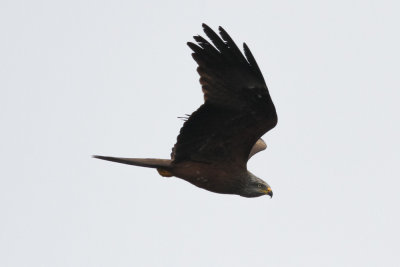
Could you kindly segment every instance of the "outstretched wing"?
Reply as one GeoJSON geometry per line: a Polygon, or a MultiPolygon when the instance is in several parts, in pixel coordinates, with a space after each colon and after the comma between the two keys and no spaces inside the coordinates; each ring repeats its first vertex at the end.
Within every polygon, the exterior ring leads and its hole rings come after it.
{"type": "Polygon", "coordinates": [[[178,137],[171,156],[174,162],[189,160],[204,162],[235,163],[245,166],[252,148],[260,137],[275,126],[277,122],[277,115],[262,74],[254,58],[246,44],[244,44],[244,56],[230,37],[223,28],[219,26],[219,32],[222,39],[207,25],[203,24],[204,31],[211,41],[213,45],[201,36],[195,36],[196,44],[189,42],[188,46],[194,51],[192,55],[198,66],[197,70],[200,75],[200,81],[204,95],[205,102],[198,110],[194,112],[184,124],[178,137]]]}

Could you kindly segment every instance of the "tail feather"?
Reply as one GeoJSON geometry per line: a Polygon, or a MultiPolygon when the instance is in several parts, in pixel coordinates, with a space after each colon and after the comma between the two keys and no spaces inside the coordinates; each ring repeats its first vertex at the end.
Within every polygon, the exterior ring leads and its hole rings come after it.
{"type": "Polygon", "coordinates": [[[144,167],[155,168],[167,168],[171,166],[171,164],[172,160],[168,159],[164,159],[144,158],[122,158],[116,157],[102,156],[94,155],[93,158],[96,158],[109,161],[115,162],[132,165],[144,167]]]}

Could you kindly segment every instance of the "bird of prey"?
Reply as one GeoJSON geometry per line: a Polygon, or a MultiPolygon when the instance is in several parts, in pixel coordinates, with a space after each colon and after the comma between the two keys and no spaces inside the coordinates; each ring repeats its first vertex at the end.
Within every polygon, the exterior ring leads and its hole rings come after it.
{"type": "Polygon", "coordinates": [[[99,159],[143,167],[156,168],[160,175],[166,177],[178,177],[198,187],[217,193],[239,195],[245,197],[256,197],[264,195],[273,196],[271,188],[267,183],[247,170],[247,161],[256,153],[265,149],[267,144],[260,138],[277,125],[277,114],[266,84],[258,65],[247,45],[243,43],[244,55],[224,29],[219,26],[219,36],[209,26],[203,24],[203,30],[211,42],[200,36],[193,36],[196,43],[188,42],[189,49],[193,50],[192,56],[198,65],[197,71],[200,76],[200,82],[204,96],[204,103],[186,119],[181,129],[171,153],[171,159],[139,158],[122,158],[103,156],[92,156],[99,159]]]}

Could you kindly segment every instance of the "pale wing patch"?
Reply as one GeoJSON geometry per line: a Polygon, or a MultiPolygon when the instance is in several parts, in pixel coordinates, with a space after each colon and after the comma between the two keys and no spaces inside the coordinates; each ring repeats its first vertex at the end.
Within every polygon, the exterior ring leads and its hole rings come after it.
{"type": "Polygon", "coordinates": [[[249,155],[249,159],[255,154],[266,149],[267,147],[266,143],[261,138],[257,140],[257,141],[252,148],[249,155]]]}

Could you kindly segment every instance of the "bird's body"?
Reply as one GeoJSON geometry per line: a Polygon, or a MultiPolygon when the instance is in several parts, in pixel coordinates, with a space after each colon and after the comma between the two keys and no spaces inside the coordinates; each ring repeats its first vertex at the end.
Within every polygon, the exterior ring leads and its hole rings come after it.
{"type": "Polygon", "coordinates": [[[228,165],[218,164],[209,164],[200,162],[186,161],[175,164],[168,170],[172,175],[183,179],[199,187],[216,193],[231,194],[238,191],[242,186],[240,185],[244,182],[247,170],[242,168],[232,169],[232,167],[228,165]]]}
{"type": "Polygon", "coordinates": [[[247,170],[247,161],[254,154],[267,148],[261,136],[274,127],[277,122],[276,112],[263,77],[257,64],[248,47],[244,44],[245,58],[228,34],[221,27],[219,28],[222,39],[213,31],[207,25],[203,24],[204,31],[211,40],[214,46],[200,36],[194,36],[197,44],[187,43],[194,52],[192,55],[199,66],[197,70],[201,76],[200,81],[204,94],[205,103],[186,120],[181,130],[171,154],[171,159],[152,159],[122,158],[99,156],[93,156],[101,159],[138,166],[156,168],[163,177],[178,177],[208,191],[225,194],[235,194],[247,197],[254,197],[267,194],[272,197],[272,191],[268,184],[247,170]]]}

